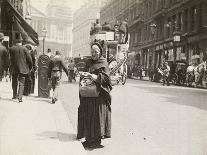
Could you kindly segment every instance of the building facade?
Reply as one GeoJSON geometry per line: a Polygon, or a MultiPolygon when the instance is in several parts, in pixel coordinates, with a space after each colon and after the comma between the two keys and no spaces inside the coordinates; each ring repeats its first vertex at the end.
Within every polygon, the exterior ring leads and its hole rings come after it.
{"type": "Polygon", "coordinates": [[[130,48],[129,59],[131,55],[132,59],[131,59],[133,64],[141,65],[145,68],[146,72],[150,66],[154,66],[154,68],[160,67],[163,61],[168,61],[172,63],[176,61],[182,61],[188,64],[195,63],[199,63],[206,59],[207,55],[206,39],[207,37],[207,0],[111,0],[106,6],[101,9],[100,19],[103,24],[106,21],[111,23],[122,20],[128,19],[130,38],[130,48]]]}
{"type": "Polygon", "coordinates": [[[0,31],[4,33],[5,37],[6,46],[8,47],[13,45],[15,43],[17,35],[18,37],[20,33],[24,41],[23,42],[24,44],[29,43],[36,45],[38,45],[39,44],[38,39],[38,34],[34,31],[30,25],[31,18],[29,18],[30,16],[30,1],[14,0],[1,0],[0,3],[1,7],[0,12],[0,31]]]}
{"type": "Polygon", "coordinates": [[[37,49],[37,50],[39,54],[43,54],[43,49],[44,51],[44,54],[49,47],[54,53],[57,50],[61,51],[62,55],[66,57],[70,57],[71,55],[72,34],[72,12],[71,8],[65,7],[63,1],[54,1],[52,0],[47,6],[45,13],[32,6],[31,12],[32,20],[31,24],[34,29],[36,30],[40,37],[39,39],[40,45],[37,49]],[[43,29],[47,30],[46,31],[46,35],[44,45],[44,49],[43,48],[43,29]]]}
{"type": "Polygon", "coordinates": [[[90,32],[92,24],[96,22],[96,20],[100,18],[100,8],[103,4],[106,1],[104,0],[90,0],[86,2],[81,8],[74,12],[73,19],[73,33],[72,52],[72,56],[75,57],[82,56],[86,56],[90,55],[90,32]]]}

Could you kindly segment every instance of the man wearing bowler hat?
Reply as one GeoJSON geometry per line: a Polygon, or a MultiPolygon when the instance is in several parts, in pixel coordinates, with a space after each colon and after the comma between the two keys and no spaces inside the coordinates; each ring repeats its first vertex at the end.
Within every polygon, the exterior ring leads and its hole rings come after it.
{"type": "Polygon", "coordinates": [[[11,58],[12,77],[12,81],[13,97],[12,99],[18,99],[19,102],[22,102],[23,91],[24,91],[25,78],[29,73],[31,70],[33,65],[31,56],[30,55],[27,49],[23,46],[22,45],[22,40],[21,33],[17,33],[16,36],[16,43],[9,49],[11,58]],[[17,90],[17,85],[18,87],[18,93],[17,90]]]}

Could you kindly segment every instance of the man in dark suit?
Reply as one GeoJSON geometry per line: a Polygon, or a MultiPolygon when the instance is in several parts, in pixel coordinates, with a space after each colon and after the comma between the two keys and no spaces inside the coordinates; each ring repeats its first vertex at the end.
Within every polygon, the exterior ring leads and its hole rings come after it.
{"type": "Polygon", "coordinates": [[[22,45],[22,41],[21,34],[19,34],[18,36],[17,34],[16,45],[12,46],[9,51],[10,51],[11,60],[12,76],[12,83],[13,95],[13,99],[18,99],[19,102],[22,102],[23,91],[24,91],[25,78],[29,73],[32,68],[32,60],[30,55],[27,49],[23,46],[22,45]],[[18,94],[17,91],[17,86],[19,85],[18,94]]]}
{"type": "Polygon", "coordinates": [[[35,59],[35,55],[32,45],[28,44],[25,45],[25,46],[29,53],[32,59],[33,66],[31,72],[26,76],[24,90],[23,95],[28,96],[29,94],[33,94],[34,93],[35,79],[36,64],[35,61],[36,61],[35,59]]]}
{"type": "Polygon", "coordinates": [[[8,71],[9,63],[9,56],[7,50],[2,44],[2,42],[4,38],[4,34],[2,33],[0,33],[0,81],[1,81],[4,75],[4,71],[8,72],[6,71],[8,71]]]}

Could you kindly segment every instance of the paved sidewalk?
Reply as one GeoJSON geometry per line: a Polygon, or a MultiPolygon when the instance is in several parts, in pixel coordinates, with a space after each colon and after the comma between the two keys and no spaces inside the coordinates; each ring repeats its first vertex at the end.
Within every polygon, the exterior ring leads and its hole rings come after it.
{"type": "Polygon", "coordinates": [[[12,96],[11,83],[1,82],[0,85],[0,155],[82,155],[86,154],[86,153],[81,143],[75,139],[76,137],[76,133],[73,128],[70,122],[66,113],[63,108],[61,103],[51,104],[49,99],[44,99],[33,96],[23,98],[23,102],[21,103],[11,99],[12,96]]]}

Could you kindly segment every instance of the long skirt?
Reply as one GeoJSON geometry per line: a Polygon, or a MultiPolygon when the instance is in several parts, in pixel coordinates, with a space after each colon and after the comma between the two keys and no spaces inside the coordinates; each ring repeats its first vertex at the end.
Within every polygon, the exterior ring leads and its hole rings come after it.
{"type": "Polygon", "coordinates": [[[99,97],[95,98],[86,98],[80,97],[80,105],[78,109],[78,131],[77,138],[80,139],[82,138],[91,139],[106,138],[110,138],[111,136],[111,108],[109,103],[104,96],[100,95],[99,97]]]}

